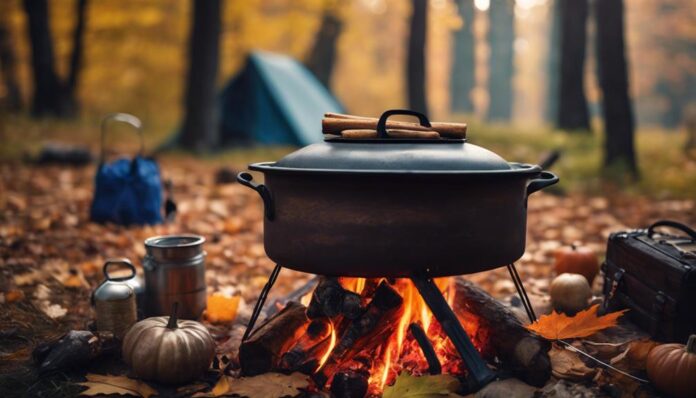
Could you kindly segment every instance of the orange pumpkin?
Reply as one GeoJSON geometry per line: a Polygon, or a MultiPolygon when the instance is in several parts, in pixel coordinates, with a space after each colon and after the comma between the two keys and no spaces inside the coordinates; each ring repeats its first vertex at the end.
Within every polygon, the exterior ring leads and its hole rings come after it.
{"type": "Polygon", "coordinates": [[[677,398],[692,398],[696,397],[696,335],[691,335],[686,346],[682,344],[668,344],[658,345],[649,352],[647,360],[647,371],[649,379],[653,382],[658,389],[677,398]]]}
{"type": "Polygon", "coordinates": [[[593,281],[599,270],[599,262],[596,254],[594,250],[585,246],[574,245],[561,247],[555,251],[555,268],[557,275],[565,273],[571,273],[583,275],[591,286],[593,281]]]}

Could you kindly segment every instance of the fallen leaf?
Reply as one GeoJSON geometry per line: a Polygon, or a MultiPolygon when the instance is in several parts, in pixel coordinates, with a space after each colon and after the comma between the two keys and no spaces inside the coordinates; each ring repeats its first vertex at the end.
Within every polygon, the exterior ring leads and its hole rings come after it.
{"type": "Polygon", "coordinates": [[[45,314],[51,318],[56,319],[65,316],[67,313],[67,309],[63,307],[58,304],[52,304],[47,301],[39,301],[38,306],[45,314]]]}
{"type": "Polygon", "coordinates": [[[278,398],[290,396],[291,397],[297,396],[300,392],[299,390],[308,387],[309,383],[308,376],[297,372],[288,375],[277,373],[267,373],[252,377],[244,377],[237,379],[227,376],[222,376],[210,392],[193,394],[193,397],[197,398],[202,397],[216,397],[235,394],[243,397],[252,398],[278,398]]]}
{"type": "Polygon", "coordinates": [[[14,281],[17,286],[22,286],[34,284],[38,280],[43,278],[42,274],[36,270],[30,270],[32,271],[22,274],[14,275],[14,281]]]}
{"type": "Polygon", "coordinates": [[[157,391],[147,384],[141,381],[129,378],[125,376],[90,374],[86,374],[87,382],[77,383],[82,386],[88,387],[88,389],[80,393],[80,395],[92,396],[113,394],[126,395],[131,395],[140,396],[144,398],[149,398],[150,396],[157,395],[157,391]]]}
{"type": "Polygon", "coordinates": [[[596,304],[588,309],[577,313],[576,315],[569,317],[563,313],[553,312],[549,315],[542,315],[536,322],[526,327],[530,330],[547,339],[552,340],[586,337],[599,331],[616,325],[617,319],[628,310],[623,310],[606,314],[602,316],[597,316],[598,305],[596,304]]]}
{"type": "Polygon", "coordinates": [[[11,290],[7,292],[6,292],[4,296],[5,300],[6,303],[10,303],[23,299],[25,295],[24,295],[23,291],[19,290],[11,290]]]}
{"type": "Polygon", "coordinates": [[[57,277],[64,286],[70,288],[76,288],[87,287],[89,286],[87,282],[82,275],[82,274],[75,269],[71,269],[67,272],[63,273],[57,277]]]}
{"type": "Polygon", "coordinates": [[[406,372],[402,372],[397,377],[393,385],[384,387],[383,398],[410,398],[449,397],[453,398],[462,396],[455,393],[461,386],[459,380],[453,376],[444,374],[436,375],[412,376],[406,372]]]}
{"type": "Polygon", "coordinates": [[[581,380],[589,380],[595,375],[596,369],[590,368],[581,360],[578,354],[555,345],[549,350],[549,355],[551,362],[552,374],[558,378],[578,381],[581,380]]]}
{"type": "Polygon", "coordinates": [[[239,305],[240,300],[240,296],[231,296],[218,292],[217,292],[208,297],[207,301],[206,318],[212,323],[225,323],[233,321],[235,319],[239,305]]]}
{"type": "Polygon", "coordinates": [[[647,359],[649,352],[656,346],[660,344],[655,341],[647,339],[642,339],[644,340],[639,340],[629,343],[629,351],[627,357],[633,367],[639,369],[646,369],[646,365],[647,359]]]}

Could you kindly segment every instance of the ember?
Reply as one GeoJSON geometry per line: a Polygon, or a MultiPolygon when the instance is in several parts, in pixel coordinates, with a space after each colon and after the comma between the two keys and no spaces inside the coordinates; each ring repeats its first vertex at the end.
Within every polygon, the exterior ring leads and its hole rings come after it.
{"type": "MultiPolygon", "coordinates": [[[[311,375],[318,389],[329,389],[337,396],[356,394],[379,395],[386,385],[392,384],[401,371],[417,376],[431,373],[444,373],[462,377],[467,376],[467,366],[410,279],[364,278],[336,278],[322,277],[313,292],[308,293],[298,301],[306,304],[306,318],[298,318],[297,308],[304,306],[294,302],[261,325],[242,346],[239,359],[245,374],[257,374],[273,370],[289,372],[298,371],[311,375]],[[264,361],[259,358],[259,352],[265,352],[264,361]],[[244,353],[253,352],[253,357],[244,353]]],[[[434,281],[449,305],[454,308],[458,319],[478,352],[485,358],[504,357],[512,369],[521,361],[512,354],[502,355],[501,350],[514,350],[515,344],[521,341],[529,347],[536,365],[525,364],[525,368],[548,374],[547,347],[539,340],[531,336],[508,310],[474,285],[462,279],[452,278],[439,278],[434,281]],[[511,341],[508,345],[499,342],[506,338],[511,341]]]]}

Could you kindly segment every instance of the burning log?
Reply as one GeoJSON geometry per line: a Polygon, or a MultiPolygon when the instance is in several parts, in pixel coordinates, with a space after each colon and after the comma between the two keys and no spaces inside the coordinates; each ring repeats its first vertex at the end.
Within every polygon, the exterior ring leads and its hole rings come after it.
{"type": "Polygon", "coordinates": [[[312,296],[307,312],[307,316],[311,319],[322,317],[332,318],[339,315],[342,315],[349,319],[355,319],[362,313],[361,300],[359,295],[342,287],[337,278],[326,277],[321,279],[312,296]]]}
{"type": "Polygon", "coordinates": [[[268,372],[278,364],[281,354],[287,351],[306,331],[308,320],[305,314],[306,306],[296,302],[289,302],[285,308],[258,327],[240,347],[239,352],[239,359],[243,375],[250,376],[268,372]]]}
{"type": "Polygon", "coordinates": [[[332,329],[331,323],[325,318],[319,318],[311,321],[305,334],[293,345],[291,349],[282,355],[279,366],[281,370],[294,371],[302,371],[308,373],[313,373],[319,365],[318,361],[318,357],[328,349],[330,336],[332,329]]]}
{"type": "Polygon", "coordinates": [[[403,298],[388,283],[383,281],[375,291],[373,298],[362,315],[358,318],[351,321],[344,332],[319,372],[314,375],[314,380],[319,386],[323,386],[334,372],[344,361],[349,359],[359,352],[375,347],[383,342],[378,336],[391,333],[396,320],[400,314],[398,310],[402,307],[403,298]]]}
{"type": "Polygon", "coordinates": [[[494,356],[499,358],[503,368],[507,369],[529,384],[540,387],[544,385],[551,375],[550,359],[548,353],[550,346],[548,342],[528,331],[511,311],[480,288],[471,282],[462,278],[457,278],[455,285],[456,297],[455,295],[454,311],[460,316],[464,316],[468,313],[479,319],[482,328],[487,332],[487,346],[492,348],[494,356]]]}
{"type": "Polygon", "coordinates": [[[369,374],[348,370],[350,371],[339,371],[334,377],[330,389],[332,397],[341,398],[362,398],[366,395],[368,387],[369,374]]]}
{"type": "Polygon", "coordinates": [[[330,390],[334,398],[353,398],[357,397],[361,398],[366,395],[369,385],[370,371],[373,366],[372,356],[366,353],[360,353],[341,367],[341,368],[334,376],[332,380],[330,390]]]}

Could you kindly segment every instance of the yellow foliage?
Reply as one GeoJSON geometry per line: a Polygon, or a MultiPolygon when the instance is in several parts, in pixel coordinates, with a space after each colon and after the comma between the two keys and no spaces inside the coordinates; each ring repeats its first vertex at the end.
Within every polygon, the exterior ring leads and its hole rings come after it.
{"type": "Polygon", "coordinates": [[[229,296],[218,292],[209,296],[207,300],[206,318],[212,323],[225,323],[233,321],[236,316],[240,300],[240,296],[229,296]]]}

